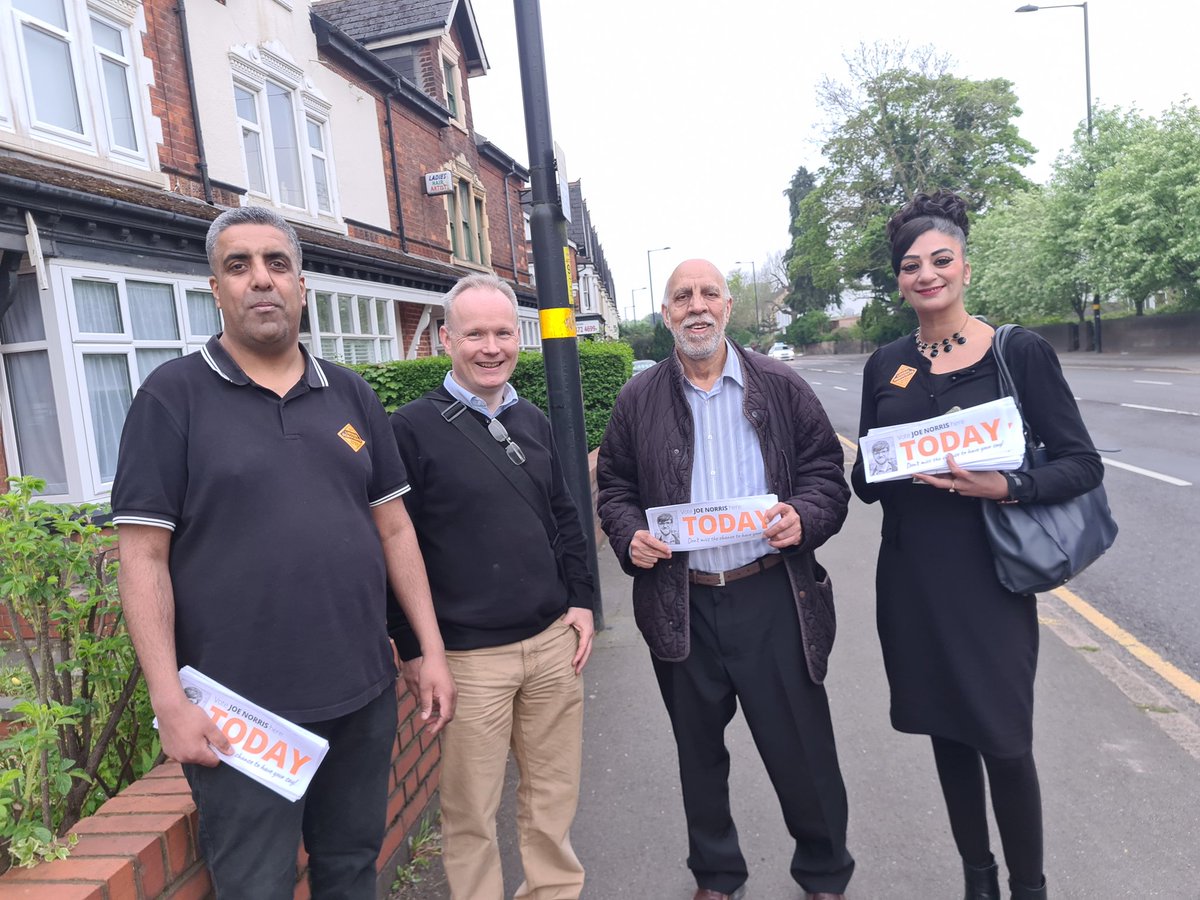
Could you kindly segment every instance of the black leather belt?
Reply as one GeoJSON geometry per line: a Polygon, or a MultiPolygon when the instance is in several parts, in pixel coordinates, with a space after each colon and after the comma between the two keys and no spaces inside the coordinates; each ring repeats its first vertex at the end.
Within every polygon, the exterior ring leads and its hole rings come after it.
{"type": "Polygon", "coordinates": [[[718,573],[711,573],[694,570],[689,570],[689,581],[694,584],[709,586],[724,586],[729,583],[767,570],[781,562],[782,558],[781,554],[768,554],[745,566],[718,573]]]}

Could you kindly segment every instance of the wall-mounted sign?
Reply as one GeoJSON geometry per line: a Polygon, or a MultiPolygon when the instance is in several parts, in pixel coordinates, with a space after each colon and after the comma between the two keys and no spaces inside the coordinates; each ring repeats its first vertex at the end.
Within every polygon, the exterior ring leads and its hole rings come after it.
{"type": "Polygon", "coordinates": [[[566,167],[565,156],[561,147],[555,141],[554,146],[554,156],[558,181],[559,199],[563,214],[569,224],[572,220],[572,212],[569,186],[566,167]]]}
{"type": "Polygon", "coordinates": [[[576,322],[577,335],[591,335],[601,333],[602,328],[602,324],[600,320],[596,319],[587,320],[577,319],[576,322]]]}
{"type": "Polygon", "coordinates": [[[451,193],[454,189],[452,173],[449,171],[439,171],[425,174],[425,187],[427,195],[438,195],[451,193]]]}

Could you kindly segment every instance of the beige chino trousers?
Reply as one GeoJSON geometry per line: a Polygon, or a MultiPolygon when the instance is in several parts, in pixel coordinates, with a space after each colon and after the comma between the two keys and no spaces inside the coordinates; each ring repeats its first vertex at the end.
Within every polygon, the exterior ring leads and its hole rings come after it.
{"type": "Polygon", "coordinates": [[[459,691],[455,716],[443,733],[440,791],[442,813],[443,861],[453,900],[503,900],[504,893],[496,823],[509,749],[518,763],[518,835],[525,880],[515,894],[517,900],[577,900],[583,887],[584,871],[570,844],[569,832],[578,804],[581,759],[583,684],[570,665],[577,648],[577,632],[559,619],[544,631],[528,640],[492,648],[447,652],[448,664],[459,691]]]}

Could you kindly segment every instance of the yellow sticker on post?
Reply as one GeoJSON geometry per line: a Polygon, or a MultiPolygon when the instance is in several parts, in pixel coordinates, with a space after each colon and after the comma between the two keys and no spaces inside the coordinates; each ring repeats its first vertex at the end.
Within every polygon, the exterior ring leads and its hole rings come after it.
{"type": "Polygon", "coordinates": [[[539,310],[539,317],[542,340],[554,338],[573,338],[577,335],[574,311],[571,307],[557,307],[539,310]]]}

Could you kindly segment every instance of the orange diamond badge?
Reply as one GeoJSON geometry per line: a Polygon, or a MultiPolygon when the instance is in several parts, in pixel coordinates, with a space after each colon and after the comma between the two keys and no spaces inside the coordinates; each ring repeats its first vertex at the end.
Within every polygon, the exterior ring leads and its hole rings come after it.
{"type": "Polygon", "coordinates": [[[354,452],[358,452],[365,445],[365,441],[361,437],[354,427],[351,424],[347,424],[338,432],[338,436],[350,446],[354,452]]]}
{"type": "Polygon", "coordinates": [[[900,365],[890,382],[891,384],[901,388],[906,388],[917,371],[915,368],[905,365],[900,365]]]}

